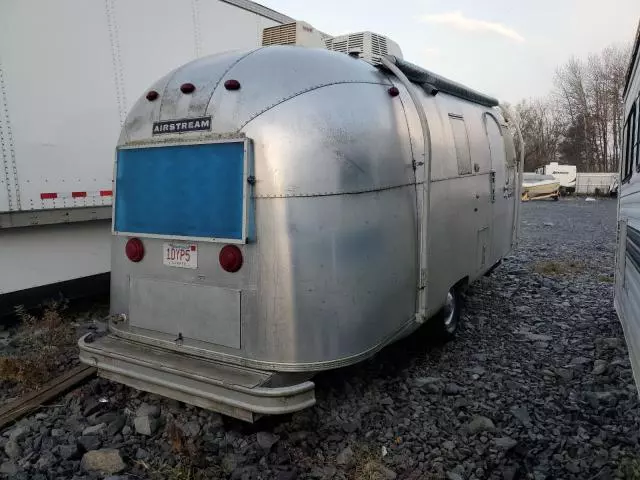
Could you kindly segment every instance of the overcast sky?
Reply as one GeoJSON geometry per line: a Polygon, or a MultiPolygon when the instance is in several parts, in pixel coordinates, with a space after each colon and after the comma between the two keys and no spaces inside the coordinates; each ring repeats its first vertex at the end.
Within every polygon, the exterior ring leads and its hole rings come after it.
{"type": "Polygon", "coordinates": [[[623,44],[632,42],[640,16],[640,0],[345,0],[257,0],[263,4],[297,19],[306,21],[318,29],[332,35],[367,30],[386,35],[398,43],[403,51],[405,59],[505,101],[515,102],[522,98],[544,95],[551,89],[555,68],[573,55],[584,57],[614,43],[623,44]]]}

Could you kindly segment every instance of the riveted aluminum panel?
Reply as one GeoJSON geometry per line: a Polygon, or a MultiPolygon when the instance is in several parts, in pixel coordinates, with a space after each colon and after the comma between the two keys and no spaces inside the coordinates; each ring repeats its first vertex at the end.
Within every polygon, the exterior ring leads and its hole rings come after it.
{"type": "Polygon", "coordinates": [[[205,285],[198,285],[145,278],[132,278],[130,286],[130,324],[136,327],[171,334],[179,337],[196,339],[233,348],[240,348],[240,291],[236,290],[205,285]]]}
{"type": "MultiPolygon", "coordinates": [[[[319,49],[284,46],[270,46],[258,50],[252,54],[249,61],[238,62],[225,76],[223,80],[230,78],[238,80],[242,86],[240,90],[235,92],[228,92],[223,88],[219,88],[214,92],[207,112],[213,114],[213,131],[220,132],[236,131],[267,110],[291,98],[324,86],[339,83],[369,83],[390,85],[386,75],[364,61],[354,59],[340,53],[319,49]]],[[[344,109],[345,113],[352,109],[344,109]]]]}

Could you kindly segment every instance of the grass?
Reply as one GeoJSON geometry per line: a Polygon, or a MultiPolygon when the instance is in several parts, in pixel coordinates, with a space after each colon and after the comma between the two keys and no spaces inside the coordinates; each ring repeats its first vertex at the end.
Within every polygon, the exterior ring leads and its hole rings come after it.
{"type": "Polygon", "coordinates": [[[33,315],[21,306],[16,308],[16,313],[21,322],[14,341],[15,353],[0,356],[0,380],[16,383],[28,388],[37,386],[49,380],[58,370],[58,363],[61,355],[75,348],[76,340],[75,326],[63,315],[68,305],[64,302],[50,302],[43,310],[40,315],[33,315]]]}
{"type": "Polygon", "coordinates": [[[171,449],[176,459],[176,465],[170,465],[165,462],[159,461],[153,461],[148,462],[140,461],[136,462],[137,466],[143,470],[148,478],[152,480],[199,480],[224,478],[222,471],[219,465],[207,465],[203,468],[203,455],[200,447],[198,438],[191,440],[187,439],[183,431],[173,422],[169,422],[166,427],[167,436],[171,445],[171,449]]]}
{"type": "Polygon", "coordinates": [[[586,270],[585,264],[579,261],[573,260],[567,261],[540,261],[533,265],[533,272],[546,276],[554,276],[573,275],[581,273],[586,270]]]}
{"type": "Polygon", "coordinates": [[[622,463],[622,470],[624,474],[624,478],[628,480],[640,480],[640,459],[625,459],[622,463]]]}
{"type": "Polygon", "coordinates": [[[598,281],[604,283],[614,283],[614,278],[610,276],[605,275],[601,275],[598,277],[598,281]]]}
{"type": "Polygon", "coordinates": [[[186,464],[181,460],[174,466],[158,462],[146,462],[139,460],[135,462],[146,474],[151,480],[195,480],[201,478],[195,471],[192,465],[186,464]]]}
{"type": "Polygon", "coordinates": [[[354,465],[349,473],[349,478],[355,480],[383,480],[387,478],[384,472],[385,467],[381,461],[382,456],[379,450],[369,446],[360,444],[352,447],[354,454],[354,465]]]}

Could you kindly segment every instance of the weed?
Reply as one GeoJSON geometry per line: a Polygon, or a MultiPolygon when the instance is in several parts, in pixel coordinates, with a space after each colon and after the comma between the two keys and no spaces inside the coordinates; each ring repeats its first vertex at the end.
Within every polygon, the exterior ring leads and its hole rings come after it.
{"type": "Polygon", "coordinates": [[[367,445],[360,444],[353,447],[355,463],[354,466],[350,472],[350,478],[354,480],[383,480],[387,478],[388,473],[386,468],[381,462],[381,455],[373,448],[367,445]]]}
{"type": "Polygon", "coordinates": [[[585,264],[581,262],[573,260],[567,261],[541,261],[536,263],[533,268],[533,271],[541,275],[550,276],[575,275],[583,272],[586,268],[585,264]]]}
{"type": "Polygon", "coordinates": [[[0,380],[10,381],[28,387],[34,387],[48,380],[52,373],[56,372],[59,365],[60,355],[75,347],[76,337],[74,326],[64,317],[63,313],[68,306],[63,302],[51,302],[45,306],[41,315],[37,316],[30,313],[22,306],[15,307],[15,312],[20,320],[20,326],[14,341],[17,353],[0,356],[0,380]]]}
{"type": "Polygon", "coordinates": [[[186,458],[178,457],[177,461],[175,465],[170,465],[161,461],[150,461],[152,462],[137,461],[136,465],[146,473],[145,477],[151,480],[201,480],[217,478],[222,478],[222,473],[217,465],[211,465],[204,469],[200,469],[196,467],[186,458]]]}
{"type": "Polygon", "coordinates": [[[633,459],[629,458],[624,460],[623,460],[621,468],[624,474],[624,478],[628,480],[640,480],[640,459],[633,459]]]}
{"type": "Polygon", "coordinates": [[[598,281],[604,283],[612,283],[614,282],[614,278],[610,276],[605,275],[601,275],[598,277],[598,281]]]}

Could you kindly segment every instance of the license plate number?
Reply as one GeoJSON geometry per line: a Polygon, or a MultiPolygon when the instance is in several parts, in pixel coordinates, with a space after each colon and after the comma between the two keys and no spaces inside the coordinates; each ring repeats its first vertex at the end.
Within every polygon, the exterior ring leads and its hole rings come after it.
{"type": "Polygon", "coordinates": [[[175,243],[163,243],[163,264],[168,266],[184,268],[197,269],[197,245],[193,244],[175,243]]]}

